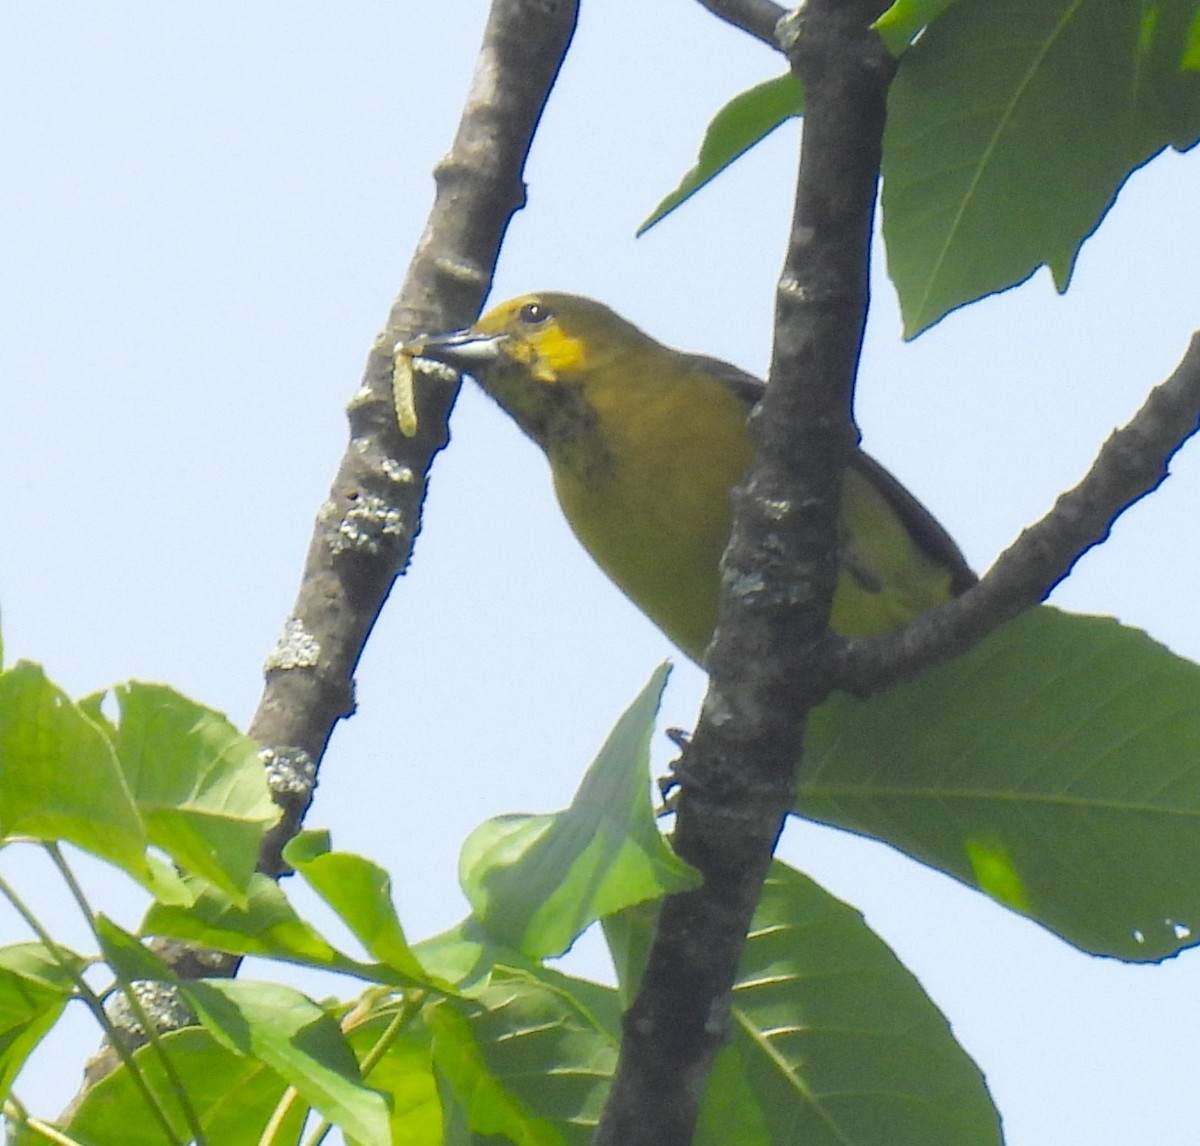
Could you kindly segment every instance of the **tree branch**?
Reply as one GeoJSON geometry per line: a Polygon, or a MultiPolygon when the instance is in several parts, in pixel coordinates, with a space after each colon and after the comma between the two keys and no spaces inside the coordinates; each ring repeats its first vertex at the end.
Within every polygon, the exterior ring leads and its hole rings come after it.
{"type": "MultiPolygon", "coordinates": [[[[392,345],[421,331],[449,329],[469,324],[480,311],[508,223],[524,201],[523,167],[536,127],[574,31],[579,0],[493,0],[465,107],[449,154],[436,168],[436,200],[384,332],[370,351],[362,384],[348,405],[351,438],[326,501],[318,514],[295,606],[265,667],[265,691],[247,732],[260,742],[273,796],[285,813],[260,850],[259,870],[275,876],[286,870],[280,851],[297,832],[312,798],[318,765],[337,721],[353,712],[353,671],[394,581],[406,566],[420,525],[427,478],[434,456],[447,443],[447,421],[457,390],[443,381],[420,389],[421,430],[412,440],[399,435],[391,392],[392,345]]],[[[156,941],[156,949],[185,977],[234,973],[238,958],[170,941],[156,941]]],[[[87,1065],[83,1086],[67,1109],[64,1119],[119,1060],[113,1047],[105,1045],[87,1065]]]]}
{"type": "Polygon", "coordinates": [[[771,0],[699,0],[701,5],[720,18],[779,51],[780,45],[776,35],[776,28],[780,20],[787,14],[787,10],[771,0]]]}
{"type": "Polygon", "coordinates": [[[1173,375],[1153,390],[1132,420],[1107,439],[1086,476],[1071,490],[1061,495],[1052,509],[1038,522],[1025,529],[972,590],[920,617],[892,635],[839,641],[835,653],[836,686],[864,697],[884,691],[962,653],[999,626],[1045,598],[1087,550],[1106,539],[1116,518],[1166,480],[1169,460],[1200,427],[1200,335],[1196,333],[1173,375]]]}
{"type": "Polygon", "coordinates": [[[711,1062],[728,1033],[729,996],[744,940],[792,796],[805,715],[830,692],[828,617],[836,575],[836,517],[841,473],[856,437],[850,410],[868,298],[868,261],[887,89],[895,64],[869,26],[886,5],[882,0],[809,0],[791,57],[808,99],[796,203],[787,259],[777,293],[776,340],[768,394],[751,421],[758,453],[735,498],[737,521],[722,565],[723,587],[717,633],[706,660],[711,682],[698,728],[683,760],[675,842],[677,852],[704,873],[702,888],[664,901],[638,998],[625,1018],[625,1037],[612,1091],[595,1140],[598,1146],[683,1146],[690,1142],[711,1062]]]}
{"type": "Polygon", "coordinates": [[[457,390],[443,381],[419,387],[420,433],[408,440],[398,434],[391,394],[392,345],[419,332],[467,326],[479,313],[508,223],[524,201],[523,166],[534,133],[575,27],[578,0],[494,0],[467,100],[451,151],[435,170],[437,193],[430,217],[382,336],[369,356],[362,385],[348,407],[351,439],[315,527],[295,605],[278,644],[267,661],[264,695],[248,732],[267,747],[269,776],[285,817],[264,843],[259,867],[271,875],[285,869],[279,852],[298,829],[311,799],[316,769],[336,722],[353,711],[352,673],[396,576],[406,567],[420,523],[428,470],[447,439],[447,421],[457,390]]]}

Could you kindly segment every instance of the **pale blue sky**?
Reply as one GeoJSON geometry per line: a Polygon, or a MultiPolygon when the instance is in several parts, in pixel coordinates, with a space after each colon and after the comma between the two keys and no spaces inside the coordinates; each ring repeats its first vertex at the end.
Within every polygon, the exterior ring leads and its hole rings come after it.
{"type": "MultiPolygon", "coordinates": [[[[446,151],[474,56],[485,5],[467,0],[285,4],[44,0],[0,12],[0,129],[5,157],[0,235],[0,596],[8,658],[33,657],[74,694],[132,677],[167,681],[245,724],[257,702],[260,667],[291,605],[310,527],[347,437],[343,412],[429,209],[432,164],[446,151]]],[[[454,415],[452,445],[437,463],[422,536],[360,666],[357,716],[337,731],[310,822],[390,868],[408,933],[416,939],[456,922],[465,909],[454,876],[459,841],[485,816],[562,807],[607,729],[671,647],[589,564],[558,515],[541,457],[485,399],[468,387],[454,415]]],[[[880,260],[861,389],[864,442],[936,511],[980,569],[1085,469],[1099,442],[1175,364],[1200,316],[1200,158],[1168,156],[1135,177],[1080,261],[1072,292],[1057,298],[1047,276],[957,315],[905,346],[880,260]]],[[[664,341],[762,370],[769,354],[771,300],[789,213],[797,131],[786,127],[687,208],[637,242],[634,228],[690,164],[705,121],[732,94],[781,70],[771,53],[684,0],[590,2],[529,165],[529,207],[515,219],[492,297],[547,287],[598,295],[664,341]]],[[[1200,1117],[1200,955],[1141,969],[1083,956],[1028,922],[879,845],[793,823],[781,853],[859,908],[923,981],[987,1076],[1014,1146],[1109,1146],[1176,1140],[1200,1117]]],[[[1133,512],[1055,597],[1065,607],[1115,615],[1200,659],[1196,593],[1200,447],[1191,445],[1164,490],[1133,512]]],[[[18,1092],[41,1114],[53,1114],[74,1084],[61,1060],[40,1065],[18,1092]]],[[[691,725],[704,680],[682,662],[669,685],[665,723],[691,725]]],[[[96,895],[119,894],[117,915],[135,924],[140,905],[115,877],[95,873],[96,895]]],[[[78,1021],[57,1048],[82,1062],[95,1037],[78,1021]]],[[[598,948],[585,941],[576,966],[599,975],[598,948]]],[[[0,942],[21,935],[11,916],[0,912],[0,942]]],[[[5,854],[2,869],[28,876],[27,864],[5,854]]]]}

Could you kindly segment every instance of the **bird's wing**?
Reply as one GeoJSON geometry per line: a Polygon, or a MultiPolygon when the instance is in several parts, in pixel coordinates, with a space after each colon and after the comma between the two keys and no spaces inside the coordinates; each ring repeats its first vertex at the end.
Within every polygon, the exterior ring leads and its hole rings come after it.
{"type": "Polygon", "coordinates": [[[681,355],[686,365],[693,369],[713,376],[728,386],[740,398],[745,402],[748,410],[760,401],[765,390],[765,384],[757,377],[721,359],[700,354],[685,353],[681,355]]]}
{"type": "Polygon", "coordinates": [[[933,515],[911,492],[880,463],[860,449],[856,449],[851,456],[850,465],[869,480],[874,487],[883,495],[911,536],[928,556],[949,571],[951,579],[951,591],[955,596],[963,593],[977,582],[978,578],[967,563],[957,544],[933,515]]]}
{"type": "MultiPolygon", "coordinates": [[[[952,592],[957,595],[969,589],[978,579],[967,563],[959,547],[937,520],[913,494],[881,464],[860,449],[854,449],[849,464],[866,478],[884,497],[913,538],[927,555],[950,572],[952,592]]],[[[766,386],[760,379],[723,360],[699,354],[684,355],[690,365],[716,377],[729,386],[746,404],[748,410],[762,398],[766,386]]]]}

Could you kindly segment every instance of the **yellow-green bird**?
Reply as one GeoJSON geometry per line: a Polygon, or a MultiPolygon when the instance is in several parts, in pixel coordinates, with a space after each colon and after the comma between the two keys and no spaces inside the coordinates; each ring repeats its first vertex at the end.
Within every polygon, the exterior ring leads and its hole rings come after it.
{"type": "MultiPolygon", "coordinates": [[[[763,383],[726,362],[665,347],[597,301],[567,294],[546,292],[521,296],[493,308],[468,330],[419,339],[406,349],[471,374],[545,453],[562,510],[577,537],[609,577],[687,655],[701,663],[716,621],[720,561],[732,528],[731,487],[741,478],[753,455],[746,417],[763,392],[763,383]]],[[[868,636],[887,632],[972,585],[976,580],[955,543],[926,509],[888,471],[862,451],[855,451],[844,475],[839,524],[839,571],[830,626],[842,636],[868,636]]]]}

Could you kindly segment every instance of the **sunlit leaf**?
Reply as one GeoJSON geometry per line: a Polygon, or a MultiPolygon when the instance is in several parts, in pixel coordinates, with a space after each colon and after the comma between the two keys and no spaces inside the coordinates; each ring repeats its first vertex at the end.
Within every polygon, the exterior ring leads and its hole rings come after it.
{"type": "Polygon", "coordinates": [[[471,1129],[479,1133],[506,1134],[517,1141],[585,1146],[591,1141],[615,1065],[618,1044],[619,1012],[613,990],[540,969],[534,972],[498,969],[488,984],[472,994],[472,1000],[436,1007],[434,1063],[451,1081],[460,1101],[469,1112],[471,1129]]]}
{"type": "Polygon", "coordinates": [[[254,871],[262,835],[278,819],[279,810],[271,801],[256,743],[239,733],[224,717],[163,686],[134,682],[114,689],[121,713],[115,743],[121,766],[144,818],[151,841],[177,861],[185,870],[198,874],[234,896],[242,895],[254,871]]]}
{"type": "Polygon", "coordinates": [[[327,834],[318,832],[304,832],[289,842],[283,857],[337,913],[370,954],[413,983],[428,983],[428,978],[409,946],[392,900],[390,877],[381,867],[362,857],[349,853],[330,851],[327,834]]]}
{"type": "MultiPolygon", "coordinates": [[[[262,1133],[284,1096],[288,1084],[281,1076],[255,1058],[236,1053],[218,1043],[208,1031],[193,1027],[164,1036],[161,1042],[185,1088],[188,1099],[211,1143],[223,1146],[260,1146],[262,1133]]],[[[119,1067],[90,1088],[65,1129],[88,1146],[163,1146],[163,1132],[150,1116],[141,1093],[125,1067],[119,1067]]],[[[149,1047],[141,1047],[134,1057],[146,1080],[158,1096],[179,1140],[188,1141],[190,1133],[158,1055],[149,1047]]],[[[293,1103],[280,1123],[276,1141],[297,1141],[309,1108],[306,1102],[293,1103]]]]}
{"type": "Polygon", "coordinates": [[[584,778],[569,809],[551,816],[504,816],[484,823],[464,843],[460,868],[461,881],[479,923],[499,941],[533,958],[561,954],[592,921],[629,905],[696,885],[697,875],[670,850],[657,827],[649,791],[649,743],[668,669],[663,665],[619,721],[584,778]]]}
{"type": "Polygon", "coordinates": [[[335,949],[315,928],[299,916],[278,883],[260,874],[251,881],[244,903],[237,903],[213,887],[205,886],[190,909],[156,904],[151,906],[140,928],[144,934],[170,937],[237,954],[279,959],[305,966],[347,974],[374,982],[390,984],[408,983],[411,978],[382,963],[364,963],[335,949]]]}
{"type": "Polygon", "coordinates": [[[893,4],[878,19],[873,26],[880,34],[890,51],[895,55],[900,55],[916,35],[920,31],[953,4],[957,0],[894,0],[893,4]]]}
{"type": "Polygon", "coordinates": [[[335,1020],[322,1008],[302,994],[281,984],[240,980],[207,979],[182,984],[183,993],[209,1031],[230,1048],[251,1055],[293,1085],[305,1101],[363,1146],[391,1146],[387,1107],[381,1095],[361,1082],[357,1062],[335,1020]]]}
{"type": "Polygon", "coordinates": [[[82,972],[85,962],[83,958],[62,948],[53,956],[41,943],[23,943],[0,948],[0,1097],[6,1096],[24,1062],[56,1023],[75,988],[75,976],[82,972]]]}
{"type": "Polygon", "coordinates": [[[148,838],[108,737],[62,691],[48,681],[40,667],[24,661],[0,674],[0,836],[24,835],[49,840],[65,840],[120,867],[141,881],[151,878],[144,856],[148,838]]]}
{"type": "Polygon", "coordinates": [[[567,1140],[546,1120],[536,1116],[494,1076],[485,1060],[466,1019],[447,1001],[429,1009],[427,1019],[433,1034],[433,1061],[437,1072],[455,1099],[449,1111],[452,1119],[446,1130],[455,1130],[453,1141],[470,1140],[471,1133],[502,1136],[523,1146],[566,1146],[567,1140]],[[453,1116],[461,1112],[462,1124],[453,1116]]]}
{"type": "MultiPolygon", "coordinates": [[[[368,1084],[388,1095],[393,1142],[411,1146],[443,1146],[443,1120],[429,1037],[423,1025],[414,1024],[389,1044],[367,1077],[368,1084]]],[[[384,1013],[350,1032],[348,1037],[360,1060],[373,1049],[389,1022],[392,1014],[384,1013]]]]}

